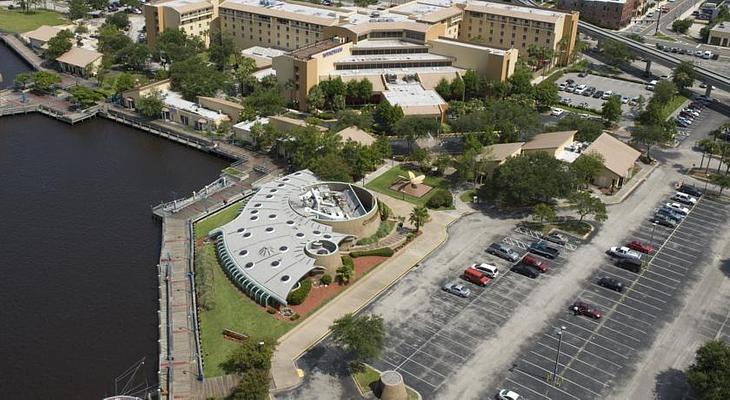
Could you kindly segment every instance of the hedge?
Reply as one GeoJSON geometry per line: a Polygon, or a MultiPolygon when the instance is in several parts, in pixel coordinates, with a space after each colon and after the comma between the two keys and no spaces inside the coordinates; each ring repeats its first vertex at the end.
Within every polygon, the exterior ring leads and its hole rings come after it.
{"type": "Polygon", "coordinates": [[[435,209],[449,207],[453,206],[453,197],[451,193],[446,189],[438,189],[427,202],[426,205],[429,208],[435,209]]]}
{"type": "Polygon", "coordinates": [[[309,293],[312,287],[312,283],[310,279],[306,279],[301,282],[301,286],[297,289],[291,292],[290,293],[287,298],[287,302],[292,305],[297,305],[301,304],[305,300],[309,293]]]}
{"type": "Polygon", "coordinates": [[[321,282],[322,284],[327,285],[331,284],[333,279],[331,275],[329,274],[324,274],[321,278],[321,282]]]}
{"type": "MultiPolygon", "coordinates": [[[[371,250],[359,251],[354,251],[350,253],[350,257],[354,258],[368,256],[377,256],[390,257],[394,255],[394,250],[385,246],[384,248],[380,248],[371,250]]],[[[343,256],[343,264],[345,260],[343,256]]]]}

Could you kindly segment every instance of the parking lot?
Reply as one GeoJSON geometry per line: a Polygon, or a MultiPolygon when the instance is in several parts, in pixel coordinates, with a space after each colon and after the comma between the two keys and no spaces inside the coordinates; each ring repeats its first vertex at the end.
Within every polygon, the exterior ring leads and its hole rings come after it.
{"type": "MultiPolygon", "coordinates": [[[[478,346],[494,336],[499,327],[503,326],[518,306],[528,300],[533,289],[546,280],[557,279],[554,275],[560,270],[570,254],[580,243],[572,239],[564,246],[550,245],[561,249],[561,254],[554,260],[548,260],[550,270],[534,280],[510,271],[512,264],[487,254],[485,250],[491,240],[484,241],[476,251],[473,262],[488,262],[499,266],[501,274],[484,288],[462,281],[459,276],[468,265],[455,261],[449,263],[449,274],[443,281],[459,281],[472,290],[469,298],[462,298],[441,290],[437,284],[433,286],[427,300],[418,304],[416,311],[393,326],[388,326],[384,354],[371,364],[379,370],[396,370],[402,374],[407,384],[415,389],[426,399],[438,398],[437,392],[448,379],[449,375],[463,367],[464,363],[473,357],[478,346]]],[[[520,227],[514,229],[507,235],[496,236],[490,239],[509,245],[522,256],[529,244],[536,240],[537,233],[520,227]]],[[[424,268],[434,261],[426,259],[424,268]]],[[[417,274],[409,279],[419,279],[417,274]]]]}
{"type": "MultiPolygon", "coordinates": [[[[650,347],[660,328],[674,317],[682,302],[682,294],[688,283],[698,278],[709,257],[707,250],[728,219],[728,206],[708,197],[703,197],[684,220],[674,229],[652,224],[648,219],[625,240],[637,240],[651,244],[657,252],[639,274],[617,268],[607,256],[597,272],[584,287],[576,299],[592,304],[604,314],[599,320],[573,315],[565,304],[565,310],[554,317],[549,327],[535,337],[532,343],[514,362],[501,386],[515,391],[529,399],[569,399],[582,400],[604,397],[632,372],[632,367],[641,352],[650,347]],[[594,282],[605,276],[617,279],[624,284],[624,290],[620,293],[599,286],[594,282]],[[559,332],[562,327],[562,339],[556,379],[552,375],[558,350],[559,332]]],[[[729,337],[728,314],[721,311],[706,321],[708,336],[729,337]]],[[[495,392],[496,388],[489,388],[485,396],[495,392]]]]}
{"type": "MultiPolygon", "coordinates": [[[[585,77],[578,77],[578,73],[567,73],[555,83],[562,83],[569,79],[573,79],[577,85],[583,84],[595,87],[597,91],[611,91],[616,95],[625,96],[631,99],[639,96],[643,96],[647,102],[653,94],[653,92],[646,90],[644,84],[640,84],[617,79],[613,79],[590,74],[585,77]]],[[[577,94],[561,91],[559,94],[563,101],[571,105],[582,106],[600,111],[605,100],[577,94]]],[[[622,110],[625,115],[631,111],[631,107],[627,104],[622,104],[622,110]]]]}

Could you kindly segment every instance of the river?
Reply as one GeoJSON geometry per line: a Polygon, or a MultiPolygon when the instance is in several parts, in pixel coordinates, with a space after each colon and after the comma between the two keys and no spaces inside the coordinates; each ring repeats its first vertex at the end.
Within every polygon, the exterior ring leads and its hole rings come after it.
{"type": "MultiPolygon", "coordinates": [[[[2,220],[0,240],[0,353],[3,359],[0,369],[0,399],[97,399],[114,393],[114,378],[145,356],[146,362],[137,383],[157,384],[158,300],[156,266],[159,257],[161,225],[152,215],[150,206],[189,194],[215,179],[226,161],[103,119],[97,118],[72,126],[37,114],[0,118],[0,205],[2,220]]],[[[0,46],[0,70],[5,76],[13,66],[0,46]]]]}

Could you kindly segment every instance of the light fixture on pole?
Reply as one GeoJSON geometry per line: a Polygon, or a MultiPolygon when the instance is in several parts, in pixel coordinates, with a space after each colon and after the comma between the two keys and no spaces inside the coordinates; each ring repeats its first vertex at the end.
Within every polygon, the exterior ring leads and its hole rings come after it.
{"type": "Polygon", "coordinates": [[[653,245],[654,235],[655,229],[658,223],[652,222],[652,227],[650,243],[650,247],[654,248],[653,247],[654,243],[653,245]]]}
{"type": "Polygon", "coordinates": [[[566,329],[565,325],[560,327],[560,328],[555,330],[556,335],[558,336],[558,341],[559,339],[557,350],[554,367],[553,374],[553,384],[555,385],[557,382],[557,373],[559,360],[561,349],[563,334],[566,329]]]}

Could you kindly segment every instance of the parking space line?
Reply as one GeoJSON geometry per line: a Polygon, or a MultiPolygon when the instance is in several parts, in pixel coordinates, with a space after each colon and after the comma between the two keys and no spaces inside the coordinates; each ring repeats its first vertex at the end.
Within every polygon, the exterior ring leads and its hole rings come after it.
{"type": "MultiPolygon", "coordinates": [[[[594,293],[598,296],[617,304],[620,304],[635,311],[637,311],[650,316],[653,318],[657,317],[647,312],[646,312],[627,305],[622,303],[623,298],[627,296],[625,296],[625,293],[620,299],[616,300],[610,298],[594,292],[590,293],[594,293]]],[[[662,309],[652,305],[639,301],[639,302],[655,309],[659,311],[662,311],[662,309]]],[[[631,298],[632,300],[637,301],[638,301],[638,300],[631,298]]]]}
{"type": "MultiPolygon", "coordinates": [[[[597,396],[601,395],[589,389],[585,386],[579,384],[567,378],[562,374],[570,367],[565,367],[558,375],[562,377],[565,382],[568,382],[589,392],[597,396]]],[[[552,372],[536,364],[529,361],[524,358],[521,358],[521,362],[527,363],[547,373],[552,373],[552,372]]]]}
{"type": "Polygon", "coordinates": [[[655,279],[650,278],[643,274],[647,273],[658,276],[663,277],[665,276],[650,270],[649,268],[644,268],[639,276],[642,278],[646,279],[654,283],[656,283],[668,288],[674,291],[677,289],[677,286],[672,286],[662,282],[655,279]]]}
{"type": "Polygon", "coordinates": [[[662,257],[669,257],[682,261],[686,263],[690,263],[695,262],[691,260],[687,260],[681,257],[680,257],[670,254],[667,250],[663,250],[662,252],[656,254],[654,258],[657,258],[662,259],[662,257]]]}
{"type": "Polygon", "coordinates": [[[680,245],[687,248],[692,248],[696,246],[697,245],[696,242],[685,240],[685,238],[681,236],[678,236],[672,239],[677,241],[678,242],[682,242],[687,244],[677,243],[680,245]]]}
{"type": "MultiPolygon", "coordinates": [[[[598,380],[575,369],[570,369],[570,370],[595,382],[605,387],[605,383],[602,382],[598,380]]],[[[531,351],[529,352],[533,354],[552,363],[554,363],[554,359],[552,359],[541,354],[531,351]]],[[[567,370],[567,369],[564,364],[559,362],[558,365],[559,367],[563,367],[563,372],[567,370]]],[[[524,356],[523,359],[524,361],[524,356]]]]}
{"type": "MultiPolygon", "coordinates": [[[[576,354],[573,358],[577,357],[580,353],[581,349],[584,348],[587,343],[591,343],[600,348],[607,351],[615,354],[623,358],[628,359],[628,357],[611,349],[607,348],[589,340],[594,336],[596,336],[616,343],[622,346],[627,347],[631,350],[635,350],[634,349],[622,343],[610,338],[604,336],[598,333],[597,330],[589,330],[577,325],[572,324],[570,325],[575,326],[590,333],[591,337],[587,338],[587,339],[580,336],[574,334],[566,330],[565,333],[578,338],[585,342],[583,346],[579,348],[576,346],[572,346],[578,348],[578,352],[576,354]]],[[[550,335],[546,337],[551,337],[550,335]]]]}
{"type": "MultiPolygon", "coordinates": [[[[449,349],[439,345],[436,343],[431,343],[433,346],[443,350],[463,360],[467,359],[459,354],[454,352],[449,349]]],[[[455,344],[469,351],[473,349],[462,344],[452,340],[449,338],[444,336],[440,336],[440,338],[446,339],[446,340],[455,344]]],[[[415,349],[413,353],[417,352],[419,350],[414,346],[410,345],[407,343],[403,343],[406,345],[415,349]]],[[[464,334],[472,339],[476,340],[476,339],[467,334],[464,334]]]]}
{"type": "Polygon", "coordinates": [[[436,389],[438,386],[435,385],[419,377],[405,369],[397,367],[394,366],[394,370],[397,371],[401,371],[401,372],[406,374],[436,389]]]}
{"type": "Polygon", "coordinates": [[[534,390],[525,385],[512,380],[512,379],[508,377],[507,376],[506,381],[510,382],[512,385],[519,386],[519,387],[537,395],[544,399],[551,400],[549,397],[534,390]]]}
{"type": "MultiPolygon", "coordinates": [[[[410,362],[415,364],[443,378],[446,378],[447,376],[431,368],[416,361],[411,358],[406,362],[410,362]]],[[[415,353],[414,354],[420,353],[428,355],[429,354],[421,351],[419,351],[415,353]]],[[[399,369],[403,369],[402,365],[399,369]]],[[[429,357],[434,358],[434,357],[429,355],[429,357]]]]}
{"type": "MultiPolygon", "coordinates": [[[[515,368],[515,370],[523,375],[528,377],[542,384],[547,385],[548,385],[547,383],[519,369],[515,368]]],[[[556,386],[549,385],[553,388],[559,392],[568,396],[576,400],[583,400],[567,392],[556,386]]]]}
{"type": "MultiPolygon", "coordinates": [[[[661,303],[665,304],[668,302],[664,300],[663,300],[645,293],[632,288],[630,289],[628,289],[628,291],[640,294],[640,295],[644,296],[661,303]]],[[[645,286],[641,284],[640,284],[638,285],[645,286]]]]}
{"type": "MultiPolygon", "coordinates": [[[[707,232],[702,230],[694,229],[694,228],[689,226],[685,226],[684,229],[686,229],[690,231],[692,231],[692,233],[696,235],[703,236],[707,235],[707,232]]],[[[685,222],[686,221],[681,221],[680,224],[680,226],[684,224],[685,222]]],[[[679,227],[675,228],[676,229],[680,228],[679,227]]]]}
{"type": "Polygon", "coordinates": [[[663,259],[659,259],[658,262],[665,263],[682,270],[684,271],[684,273],[675,271],[675,270],[667,268],[663,266],[658,265],[656,262],[652,261],[650,265],[650,267],[656,267],[662,269],[666,271],[682,277],[686,277],[686,274],[688,270],[689,272],[689,268],[684,267],[675,263],[663,259]]]}

